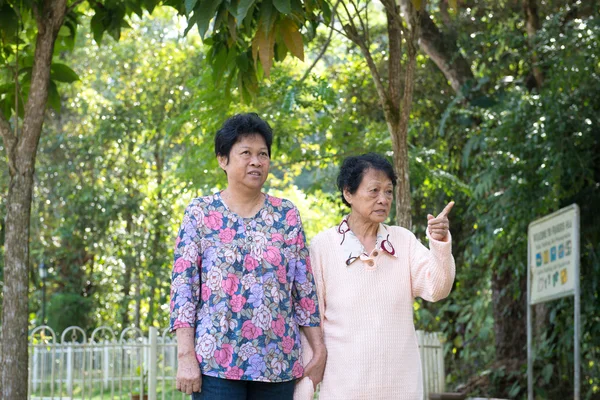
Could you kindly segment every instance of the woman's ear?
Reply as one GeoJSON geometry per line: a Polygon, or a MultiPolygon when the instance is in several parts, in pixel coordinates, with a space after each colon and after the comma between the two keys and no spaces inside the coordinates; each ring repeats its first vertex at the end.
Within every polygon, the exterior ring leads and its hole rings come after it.
{"type": "Polygon", "coordinates": [[[346,189],[343,190],[343,195],[347,203],[352,204],[352,197],[353,197],[351,193],[346,189]]]}
{"type": "Polygon", "coordinates": [[[218,155],[217,157],[218,163],[221,169],[225,170],[227,168],[225,168],[228,164],[228,157],[223,155],[218,155]]]}

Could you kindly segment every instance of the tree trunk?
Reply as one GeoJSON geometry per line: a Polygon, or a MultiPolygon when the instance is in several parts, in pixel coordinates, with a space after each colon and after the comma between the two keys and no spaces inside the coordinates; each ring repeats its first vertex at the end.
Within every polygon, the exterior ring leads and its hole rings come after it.
{"type": "Polygon", "coordinates": [[[19,169],[17,174],[11,177],[7,202],[5,253],[5,261],[2,318],[3,323],[2,384],[2,399],[27,399],[28,359],[28,294],[29,228],[33,182],[33,168],[25,168],[25,172],[19,169]]]}
{"type": "Polygon", "coordinates": [[[7,149],[10,180],[7,201],[4,277],[2,315],[3,337],[1,387],[3,400],[19,400],[27,398],[28,380],[28,293],[29,271],[29,233],[34,170],[36,155],[45,113],[54,43],[66,12],[66,0],[46,0],[34,9],[38,27],[38,32],[29,94],[24,114],[22,135],[15,134],[4,117],[0,122],[0,131],[7,149]]]}
{"type": "Polygon", "coordinates": [[[540,27],[540,24],[536,0],[523,0],[523,6],[526,22],[526,28],[528,43],[532,52],[532,57],[531,57],[533,77],[534,77],[536,86],[539,90],[543,84],[543,75],[542,71],[537,64],[538,62],[537,52],[535,49],[535,37],[540,27]]]}
{"type": "Polygon", "coordinates": [[[519,365],[526,361],[526,326],[523,322],[526,318],[526,311],[525,307],[527,287],[526,289],[526,279],[520,279],[518,288],[514,288],[515,292],[508,289],[514,285],[514,276],[509,268],[505,268],[504,271],[494,270],[492,278],[492,293],[496,354],[496,361],[504,365],[519,365]],[[512,295],[517,292],[517,299],[512,295]]]}

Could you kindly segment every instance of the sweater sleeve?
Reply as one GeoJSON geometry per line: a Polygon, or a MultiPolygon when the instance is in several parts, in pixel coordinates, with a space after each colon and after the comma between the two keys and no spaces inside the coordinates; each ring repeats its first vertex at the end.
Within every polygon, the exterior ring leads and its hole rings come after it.
{"type": "Polygon", "coordinates": [[[427,232],[430,250],[420,243],[412,233],[410,233],[410,264],[412,293],[413,297],[420,297],[425,300],[434,302],[442,299],[448,296],[451,290],[455,276],[455,263],[452,253],[452,241],[450,235],[447,242],[443,242],[432,239],[427,232]]]}
{"type": "MultiPolygon", "coordinates": [[[[323,321],[326,311],[325,289],[326,289],[323,272],[322,254],[319,250],[319,237],[324,235],[319,235],[313,239],[309,248],[310,256],[310,263],[315,281],[321,321],[321,329],[323,329],[323,321]]],[[[313,382],[307,377],[298,380],[295,386],[294,400],[312,400],[315,392],[313,382]]],[[[302,331],[300,333],[303,365],[305,366],[309,363],[313,356],[313,352],[310,346],[307,338],[302,331]]]]}

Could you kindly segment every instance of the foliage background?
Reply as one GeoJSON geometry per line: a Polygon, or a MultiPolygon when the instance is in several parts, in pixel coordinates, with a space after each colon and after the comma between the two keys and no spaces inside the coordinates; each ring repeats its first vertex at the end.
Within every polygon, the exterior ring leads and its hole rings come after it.
{"type": "MultiPolygon", "coordinates": [[[[75,324],[90,331],[99,325],[166,327],[172,242],[184,208],[193,197],[223,189],[225,181],[212,152],[212,135],[228,114],[254,110],[270,122],[276,134],[268,192],[290,198],[301,210],[308,239],[324,228],[334,225],[345,212],[335,188],[336,168],[345,156],[370,151],[390,154],[391,143],[372,80],[358,51],[348,40],[334,33],[326,55],[299,85],[308,64],[289,57],[276,64],[251,103],[243,101],[241,92],[216,86],[206,47],[194,31],[184,36],[185,23],[170,9],[162,8],[141,19],[134,16],[118,42],[107,36],[98,47],[88,21],[81,26],[75,40],[65,33],[58,61],[72,67],[79,79],[71,83],[57,81],[40,144],[32,218],[30,292],[31,327],[41,323],[41,284],[36,267],[42,261],[49,265],[47,323],[58,331],[75,324]]],[[[474,394],[523,398],[526,393],[525,364],[510,368],[497,363],[494,336],[494,286],[498,276],[511,276],[499,289],[524,305],[525,293],[521,283],[526,272],[527,232],[528,222],[575,202],[581,207],[582,394],[589,399],[600,396],[600,318],[597,311],[600,270],[600,218],[594,207],[600,204],[600,18],[596,5],[574,17],[567,1],[540,1],[541,26],[533,49],[528,47],[521,8],[512,2],[469,1],[450,12],[460,49],[469,58],[476,80],[456,96],[432,60],[419,54],[409,136],[414,232],[423,239],[427,213],[437,213],[451,198],[457,203],[451,215],[457,278],[451,297],[437,304],[415,301],[416,328],[444,332],[448,388],[468,388],[474,394]],[[546,80],[539,90],[531,83],[531,55],[534,51],[546,80]]],[[[573,384],[573,300],[566,298],[536,309],[536,396],[557,399],[569,397],[573,384]]],[[[379,64],[386,61],[384,27],[374,22],[371,42],[379,64]]],[[[313,59],[327,40],[328,30],[321,28],[306,52],[313,59]]],[[[0,169],[0,214],[5,215],[6,165],[0,169]]],[[[442,2],[431,2],[432,18],[442,21],[442,2]]],[[[506,324],[524,320],[524,315],[506,315],[506,324]]]]}

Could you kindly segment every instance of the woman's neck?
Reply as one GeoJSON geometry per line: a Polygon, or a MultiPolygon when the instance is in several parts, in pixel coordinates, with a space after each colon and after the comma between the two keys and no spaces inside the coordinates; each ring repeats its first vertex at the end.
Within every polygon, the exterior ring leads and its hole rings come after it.
{"type": "Polygon", "coordinates": [[[379,224],[363,219],[351,213],[347,220],[349,227],[362,244],[368,254],[373,250],[376,244],[378,228],[379,228],[379,224]]]}
{"type": "Polygon", "coordinates": [[[264,195],[260,190],[254,191],[236,190],[229,186],[221,192],[221,197],[222,199],[230,210],[242,218],[248,218],[252,217],[262,208],[264,201],[264,195]]]}

